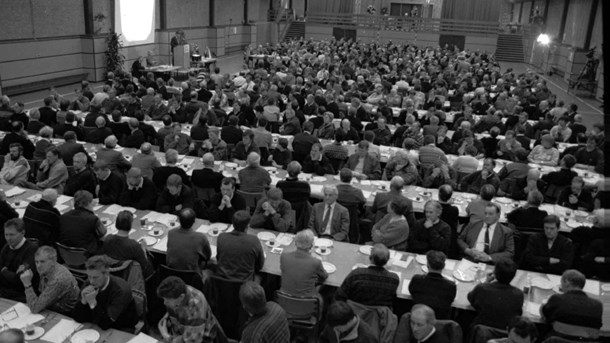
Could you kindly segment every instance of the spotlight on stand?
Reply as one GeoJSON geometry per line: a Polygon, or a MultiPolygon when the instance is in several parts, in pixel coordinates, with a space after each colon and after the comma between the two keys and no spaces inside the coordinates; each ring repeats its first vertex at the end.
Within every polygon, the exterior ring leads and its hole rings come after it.
{"type": "Polygon", "coordinates": [[[548,45],[550,42],[550,37],[546,34],[543,33],[538,36],[537,41],[540,44],[544,45],[548,45]]]}

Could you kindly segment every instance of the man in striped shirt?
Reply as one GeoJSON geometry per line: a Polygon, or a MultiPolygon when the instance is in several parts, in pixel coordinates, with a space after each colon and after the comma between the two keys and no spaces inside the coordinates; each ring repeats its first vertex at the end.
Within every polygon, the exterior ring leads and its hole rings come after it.
{"type": "Polygon", "coordinates": [[[419,150],[419,160],[422,167],[429,167],[431,166],[438,167],[443,164],[448,164],[447,158],[444,152],[439,148],[435,146],[435,137],[431,135],[427,135],[424,139],[424,144],[419,150]]]}

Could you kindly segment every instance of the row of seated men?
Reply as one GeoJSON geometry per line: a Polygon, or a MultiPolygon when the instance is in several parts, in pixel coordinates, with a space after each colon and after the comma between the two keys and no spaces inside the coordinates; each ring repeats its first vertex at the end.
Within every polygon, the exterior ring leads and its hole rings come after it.
{"type": "MultiPolygon", "coordinates": [[[[130,332],[139,318],[130,286],[126,281],[109,273],[108,257],[99,255],[91,257],[86,264],[87,280],[80,289],[74,277],[67,268],[57,263],[57,251],[51,246],[39,246],[26,238],[26,230],[22,219],[11,219],[4,224],[4,233],[7,243],[0,252],[2,286],[0,290],[2,297],[25,301],[35,313],[48,309],[72,316],[78,321],[95,323],[103,329],[113,328],[130,332]]],[[[243,282],[239,294],[240,301],[249,316],[244,329],[237,335],[244,342],[288,342],[290,335],[285,313],[278,304],[266,302],[264,288],[252,281],[264,265],[265,255],[257,237],[246,233],[252,222],[247,211],[236,211],[232,218],[235,231],[218,236],[215,274],[224,279],[243,282]]],[[[328,307],[326,328],[322,333],[322,340],[333,341],[331,336],[356,330],[352,335],[363,336],[358,342],[392,341],[396,331],[396,323],[379,326],[378,320],[359,318],[353,313],[365,313],[367,308],[374,308],[388,318],[396,318],[392,311],[400,281],[398,276],[385,268],[390,258],[390,251],[383,243],[373,245],[370,256],[371,266],[353,269],[336,291],[328,307]],[[340,319],[334,318],[338,307],[347,313],[340,319]],[[360,329],[351,320],[364,323],[360,329]],[[348,308],[342,301],[348,301],[348,308]]],[[[505,331],[514,317],[522,315],[524,292],[510,285],[516,274],[517,266],[511,259],[494,254],[494,272],[467,294],[467,298],[477,315],[466,330],[476,342],[511,334],[505,331]]],[[[602,323],[602,304],[582,291],[586,281],[583,274],[575,270],[567,270],[562,274],[560,287],[562,294],[552,295],[539,312],[549,326],[547,335],[573,339],[597,339],[602,323]]],[[[225,335],[222,325],[215,318],[204,294],[174,276],[161,281],[156,294],[163,299],[168,312],[159,323],[159,332],[164,339],[177,337],[218,341],[225,335]],[[191,325],[196,317],[198,325],[191,325]]],[[[411,325],[410,335],[421,342],[433,337],[433,342],[451,342],[443,331],[435,335],[435,318],[451,319],[451,307],[456,295],[456,283],[443,276],[446,256],[442,251],[429,250],[426,254],[428,273],[414,277],[409,284],[409,291],[416,305],[410,315],[415,316],[423,312],[420,329],[411,317],[406,325],[411,325]]],[[[297,251],[282,253],[280,260],[281,280],[280,292],[299,297],[321,297],[316,286],[324,282],[328,276],[320,260],[311,253],[315,236],[314,231],[307,229],[298,232],[294,239],[297,251]]],[[[166,262],[168,266],[203,273],[212,252],[206,236],[193,230],[195,212],[188,207],[179,212],[180,227],[169,232],[166,262]]],[[[121,211],[115,220],[118,233],[105,238],[103,252],[120,260],[131,259],[149,263],[140,243],[128,238],[134,217],[129,211],[121,211]]],[[[551,217],[545,223],[545,237],[557,236],[557,218],[551,217]]],[[[468,250],[474,255],[489,253],[489,237],[468,250]]]]}

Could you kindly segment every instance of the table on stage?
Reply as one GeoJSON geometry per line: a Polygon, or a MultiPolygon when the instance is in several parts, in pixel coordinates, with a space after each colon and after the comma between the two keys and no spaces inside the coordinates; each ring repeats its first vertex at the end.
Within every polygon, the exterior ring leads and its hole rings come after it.
{"type": "MultiPolygon", "coordinates": [[[[59,332],[57,336],[53,335],[56,338],[52,340],[41,339],[44,338],[50,338],[48,335],[34,340],[28,340],[28,342],[48,342],[52,343],[55,341],[58,343],[69,342],[73,332],[79,331],[85,329],[91,329],[97,331],[100,335],[99,339],[95,342],[106,343],[124,343],[128,342],[136,336],[130,333],[113,329],[103,330],[91,323],[84,323],[81,327],[74,331],[59,332]],[[60,337],[66,337],[62,341],[60,337]]],[[[61,314],[52,311],[46,310],[40,314],[45,318],[33,324],[40,327],[45,330],[45,335],[61,322],[60,327],[76,327],[75,322],[70,318],[61,314]]],[[[0,298],[0,313],[3,313],[17,304],[15,301],[3,298],[0,298]]],[[[153,343],[158,341],[148,336],[149,340],[137,340],[141,343],[153,343]]],[[[147,336],[142,335],[137,338],[143,338],[147,336]]],[[[0,322],[3,321],[1,314],[0,316],[0,322]]]]}

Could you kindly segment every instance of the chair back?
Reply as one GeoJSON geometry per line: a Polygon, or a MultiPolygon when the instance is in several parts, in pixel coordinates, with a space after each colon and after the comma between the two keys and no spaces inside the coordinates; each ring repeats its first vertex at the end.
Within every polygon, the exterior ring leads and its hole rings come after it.
{"type": "Polygon", "coordinates": [[[237,190],[237,193],[241,195],[244,199],[246,203],[246,210],[250,211],[250,213],[253,213],[257,205],[259,200],[263,198],[264,194],[265,193],[253,192],[246,192],[241,190],[237,190]]]}
{"type": "Polygon", "coordinates": [[[166,278],[170,276],[174,276],[179,278],[183,280],[187,284],[199,290],[203,290],[203,283],[201,275],[197,271],[187,270],[180,270],[171,268],[161,263],[160,268],[160,280],[164,280],[166,278]]]}
{"type": "Polygon", "coordinates": [[[204,188],[197,186],[192,186],[195,191],[195,197],[203,201],[208,205],[209,205],[212,199],[216,194],[216,190],[213,188],[204,188]]]}
{"type": "Polygon", "coordinates": [[[276,301],[284,310],[289,321],[295,321],[310,322],[315,325],[319,320],[319,313],[320,301],[318,297],[300,297],[287,294],[278,290],[276,293],[276,301]]]}
{"type": "Polygon", "coordinates": [[[59,254],[62,259],[67,267],[71,269],[83,269],[86,262],[88,258],[88,254],[86,249],[67,246],[57,242],[57,246],[59,254]]]}
{"type": "Polygon", "coordinates": [[[240,281],[233,281],[224,279],[216,275],[212,275],[206,283],[204,293],[216,318],[226,334],[228,338],[239,340],[241,339],[241,328],[246,321],[248,316],[241,303],[239,296],[239,291],[243,283],[240,281]]]}
{"type": "Polygon", "coordinates": [[[146,318],[148,310],[147,305],[147,300],[146,293],[136,289],[132,289],[132,296],[134,300],[136,307],[136,312],[138,316],[138,322],[136,325],[134,334],[137,334],[143,331],[146,331],[146,318]]]}

